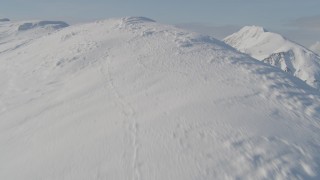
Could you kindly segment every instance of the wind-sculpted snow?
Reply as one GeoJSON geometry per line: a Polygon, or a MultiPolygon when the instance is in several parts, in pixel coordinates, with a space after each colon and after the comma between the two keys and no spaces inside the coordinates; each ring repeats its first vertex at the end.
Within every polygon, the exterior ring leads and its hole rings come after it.
{"type": "Polygon", "coordinates": [[[0,18],[0,22],[6,22],[11,20],[7,18],[0,18]]]}
{"type": "Polygon", "coordinates": [[[105,20],[87,24],[71,26],[46,36],[35,39],[30,43],[0,55],[0,179],[89,179],[158,180],[267,179],[320,179],[320,125],[320,93],[301,81],[282,71],[239,53],[227,45],[217,40],[139,18],[122,18],[105,20]]]}
{"type": "Polygon", "coordinates": [[[319,90],[320,88],[320,57],[316,54],[302,46],[291,41],[285,38],[280,35],[275,33],[269,32],[261,27],[253,26],[246,26],[239,31],[225,38],[225,42],[231,46],[244,53],[246,53],[255,58],[262,61],[270,64],[274,66],[278,67],[287,72],[299,78],[304,81],[309,85],[319,90]]]}
{"type": "Polygon", "coordinates": [[[41,27],[45,28],[49,28],[58,29],[64,28],[70,26],[66,23],[61,21],[41,21],[37,22],[27,22],[23,24],[22,24],[18,27],[18,31],[24,31],[32,29],[41,27]]]}
{"type": "Polygon", "coordinates": [[[151,22],[155,22],[154,20],[144,17],[124,17],[126,18],[122,18],[122,22],[126,24],[130,24],[134,25],[140,23],[151,22]]]}

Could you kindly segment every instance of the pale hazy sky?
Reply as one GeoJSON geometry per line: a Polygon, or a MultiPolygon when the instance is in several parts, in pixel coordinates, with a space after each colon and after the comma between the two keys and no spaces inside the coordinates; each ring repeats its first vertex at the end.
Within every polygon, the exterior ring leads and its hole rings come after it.
{"type": "Polygon", "coordinates": [[[271,31],[279,32],[292,39],[302,44],[307,46],[320,39],[320,0],[160,0],[77,0],[1,0],[0,9],[0,17],[7,17],[15,20],[38,19],[63,20],[73,23],[82,22],[113,17],[134,16],[146,16],[162,23],[179,24],[201,32],[205,32],[219,38],[230,32],[234,31],[245,25],[260,25],[271,31]]]}

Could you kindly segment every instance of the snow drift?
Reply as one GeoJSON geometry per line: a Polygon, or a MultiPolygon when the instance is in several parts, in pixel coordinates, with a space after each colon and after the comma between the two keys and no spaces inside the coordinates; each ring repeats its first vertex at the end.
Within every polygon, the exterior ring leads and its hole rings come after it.
{"type": "Polygon", "coordinates": [[[156,23],[145,18],[129,17],[131,18],[111,19],[80,25],[71,26],[35,39],[27,44],[0,54],[0,179],[136,179],[172,180],[219,179],[320,179],[320,133],[319,129],[320,109],[320,93],[306,85],[300,80],[282,71],[239,53],[224,43],[209,37],[188,32],[169,26],[156,23]]]}
{"type": "Polygon", "coordinates": [[[316,54],[302,46],[285,38],[278,34],[268,31],[261,27],[255,26],[246,26],[239,31],[225,38],[224,41],[228,44],[240,51],[248,54],[253,57],[257,59],[265,62],[277,67],[299,78],[304,81],[309,85],[319,90],[320,88],[320,57],[316,54]]]}

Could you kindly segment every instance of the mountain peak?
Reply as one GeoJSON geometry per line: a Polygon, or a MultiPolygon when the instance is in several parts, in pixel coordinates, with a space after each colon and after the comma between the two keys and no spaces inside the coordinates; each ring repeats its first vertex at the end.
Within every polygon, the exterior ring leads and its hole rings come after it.
{"type": "MultiPolygon", "coordinates": [[[[258,56],[253,56],[254,58],[259,59],[263,59],[267,57],[271,54],[274,53],[274,46],[269,46],[270,42],[271,41],[276,44],[282,44],[287,43],[287,40],[282,35],[268,31],[262,27],[258,26],[245,26],[237,32],[234,33],[224,39],[225,42],[230,45],[242,52],[247,53],[252,56],[253,55],[257,55],[257,53],[253,52],[250,52],[251,49],[257,47],[257,45],[265,46],[266,45],[269,50],[267,54],[263,54],[259,53],[258,54],[258,56]]],[[[260,49],[256,51],[260,52],[260,49]]],[[[288,49],[284,50],[287,51],[288,49]]]]}
{"type": "Polygon", "coordinates": [[[255,37],[262,36],[260,35],[267,33],[265,32],[269,32],[266,29],[260,26],[256,26],[252,25],[254,26],[245,26],[238,31],[239,32],[234,33],[234,34],[246,37],[246,38],[251,37],[255,37]]]}
{"type": "Polygon", "coordinates": [[[261,33],[268,32],[266,29],[260,26],[257,26],[254,25],[250,26],[246,26],[242,28],[239,32],[254,32],[259,33],[257,32],[261,33]]]}
{"type": "Polygon", "coordinates": [[[254,58],[272,65],[278,67],[287,72],[291,71],[291,74],[299,78],[304,81],[311,86],[317,89],[320,89],[320,82],[319,84],[320,76],[319,72],[320,68],[319,57],[315,54],[309,50],[302,46],[294,42],[287,39],[279,34],[267,31],[261,27],[255,26],[246,26],[239,31],[225,38],[224,41],[231,46],[244,53],[248,54],[254,58]]]}

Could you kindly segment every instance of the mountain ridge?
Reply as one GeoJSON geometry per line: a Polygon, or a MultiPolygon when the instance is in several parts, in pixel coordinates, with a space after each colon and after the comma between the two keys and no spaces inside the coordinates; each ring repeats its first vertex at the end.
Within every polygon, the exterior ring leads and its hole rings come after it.
{"type": "Polygon", "coordinates": [[[315,44],[311,45],[309,49],[311,50],[319,55],[320,55],[320,43],[318,40],[315,44]]]}

